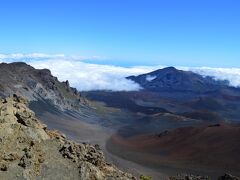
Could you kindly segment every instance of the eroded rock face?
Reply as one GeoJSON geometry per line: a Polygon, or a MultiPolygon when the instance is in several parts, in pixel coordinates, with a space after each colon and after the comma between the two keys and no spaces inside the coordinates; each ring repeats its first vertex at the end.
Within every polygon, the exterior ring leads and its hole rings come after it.
{"type": "Polygon", "coordinates": [[[1,179],[58,179],[87,179],[85,180],[94,179],[135,179],[132,175],[122,172],[112,165],[105,162],[103,154],[97,146],[83,143],[79,144],[70,141],[62,134],[56,131],[49,131],[46,126],[39,121],[35,116],[34,112],[27,108],[27,101],[15,95],[13,97],[0,100],[0,175],[1,179]]]}
{"type": "Polygon", "coordinates": [[[77,89],[71,87],[68,81],[64,82],[60,82],[56,77],[54,77],[48,69],[35,69],[25,63],[21,62],[16,62],[8,64],[4,63],[0,63],[0,97],[6,97],[13,94],[17,94],[23,96],[29,100],[32,101],[46,100],[50,102],[58,108],[62,110],[79,110],[81,106],[88,104],[87,100],[81,96],[80,92],[77,91],[77,89]]]}

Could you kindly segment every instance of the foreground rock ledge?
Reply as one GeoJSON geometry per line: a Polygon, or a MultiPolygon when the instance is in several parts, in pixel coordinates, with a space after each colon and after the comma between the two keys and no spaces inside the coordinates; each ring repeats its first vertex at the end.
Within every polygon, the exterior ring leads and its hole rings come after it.
{"type": "Polygon", "coordinates": [[[107,162],[105,162],[103,154],[99,149],[98,146],[93,146],[89,144],[77,144],[66,139],[65,136],[56,131],[49,131],[46,126],[39,121],[35,116],[34,112],[27,107],[27,101],[15,95],[13,97],[0,100],[0,176],[2,180],[17,179],[62,179],[79,179],[83,180],[122,179],[122,180],[137,179],[131,175],[123,172],[107,162]]]}

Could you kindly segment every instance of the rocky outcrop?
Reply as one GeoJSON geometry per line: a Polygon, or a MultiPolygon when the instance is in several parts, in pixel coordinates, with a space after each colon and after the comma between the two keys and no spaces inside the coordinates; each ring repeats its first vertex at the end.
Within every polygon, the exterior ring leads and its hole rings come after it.
{"type": "Polygon", "coordinates": [[[0,175],[1,179],[49,179],[76,179],[87,180],[94,179],[98,180],[105,179],[135,179],[132,175],[122,172],[115,167],[104,160],[104,156],[97,145],[94,146],[89,144],[83,143],[78,144],[74,142],[67,140],[64,135],[56,131],[49,131],[46,126],[39,121],[35,116],[34,112],[27,107],[27,101],[15,95],[13,97],[0,100],[0,175]]]}

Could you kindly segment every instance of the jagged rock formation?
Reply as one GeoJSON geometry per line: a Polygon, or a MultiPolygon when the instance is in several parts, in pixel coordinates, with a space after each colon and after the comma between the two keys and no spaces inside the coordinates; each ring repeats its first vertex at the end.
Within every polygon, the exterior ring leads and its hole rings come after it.
{"type": "Polygon", "coordinates": [[[27,64],[22,62],[9,63],[11,64],[3,63],[0,64],[0,96],[5,97],[13,94],[17,94],[23,96],[31,101],[44,100],[48,100],[59,108],[63,110],[64,109],[80,109],[82,105],[86,104],[87,102],[75,88],[71,88],[68,81],[64,82],[59,82],[57,78],[51,75],[51,72],[47,69],[43,69],[39,70],[34,68],[27,64]]]}
{"type": "Polygon", "coordinates": [[[49,131],[46,126],[39,121],[35,116],[34,112],[28,109],[26,100],[15,95],[13,97],[0,100],[0,175],[1,179],[30,179],[80,179],[87,180],[94,179],[98,180],[105,179],[135,179],[132,175],[122,172],[112,165],[105,162],[103,154],[97,145],[93,146],[93,145],[83,143],[79,144],[67,140],[65,136],[56,131],[49,131]]]}

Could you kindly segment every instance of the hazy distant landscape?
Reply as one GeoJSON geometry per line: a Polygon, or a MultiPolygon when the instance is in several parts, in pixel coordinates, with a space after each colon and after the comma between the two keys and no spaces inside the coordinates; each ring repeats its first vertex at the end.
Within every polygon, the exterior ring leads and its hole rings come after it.
{"type": "Polygon", "coordinates": [[[188,0],[157,1],[153,0],[125,0],[51,1],[9,0],[0,2],[0,18],[1,22],[0,35],[0,180],[11,180],[124,180],[240,180],[240,33],[240,2],[236,0],[227,1],[211,0],[192,1],[188,0]]]}

